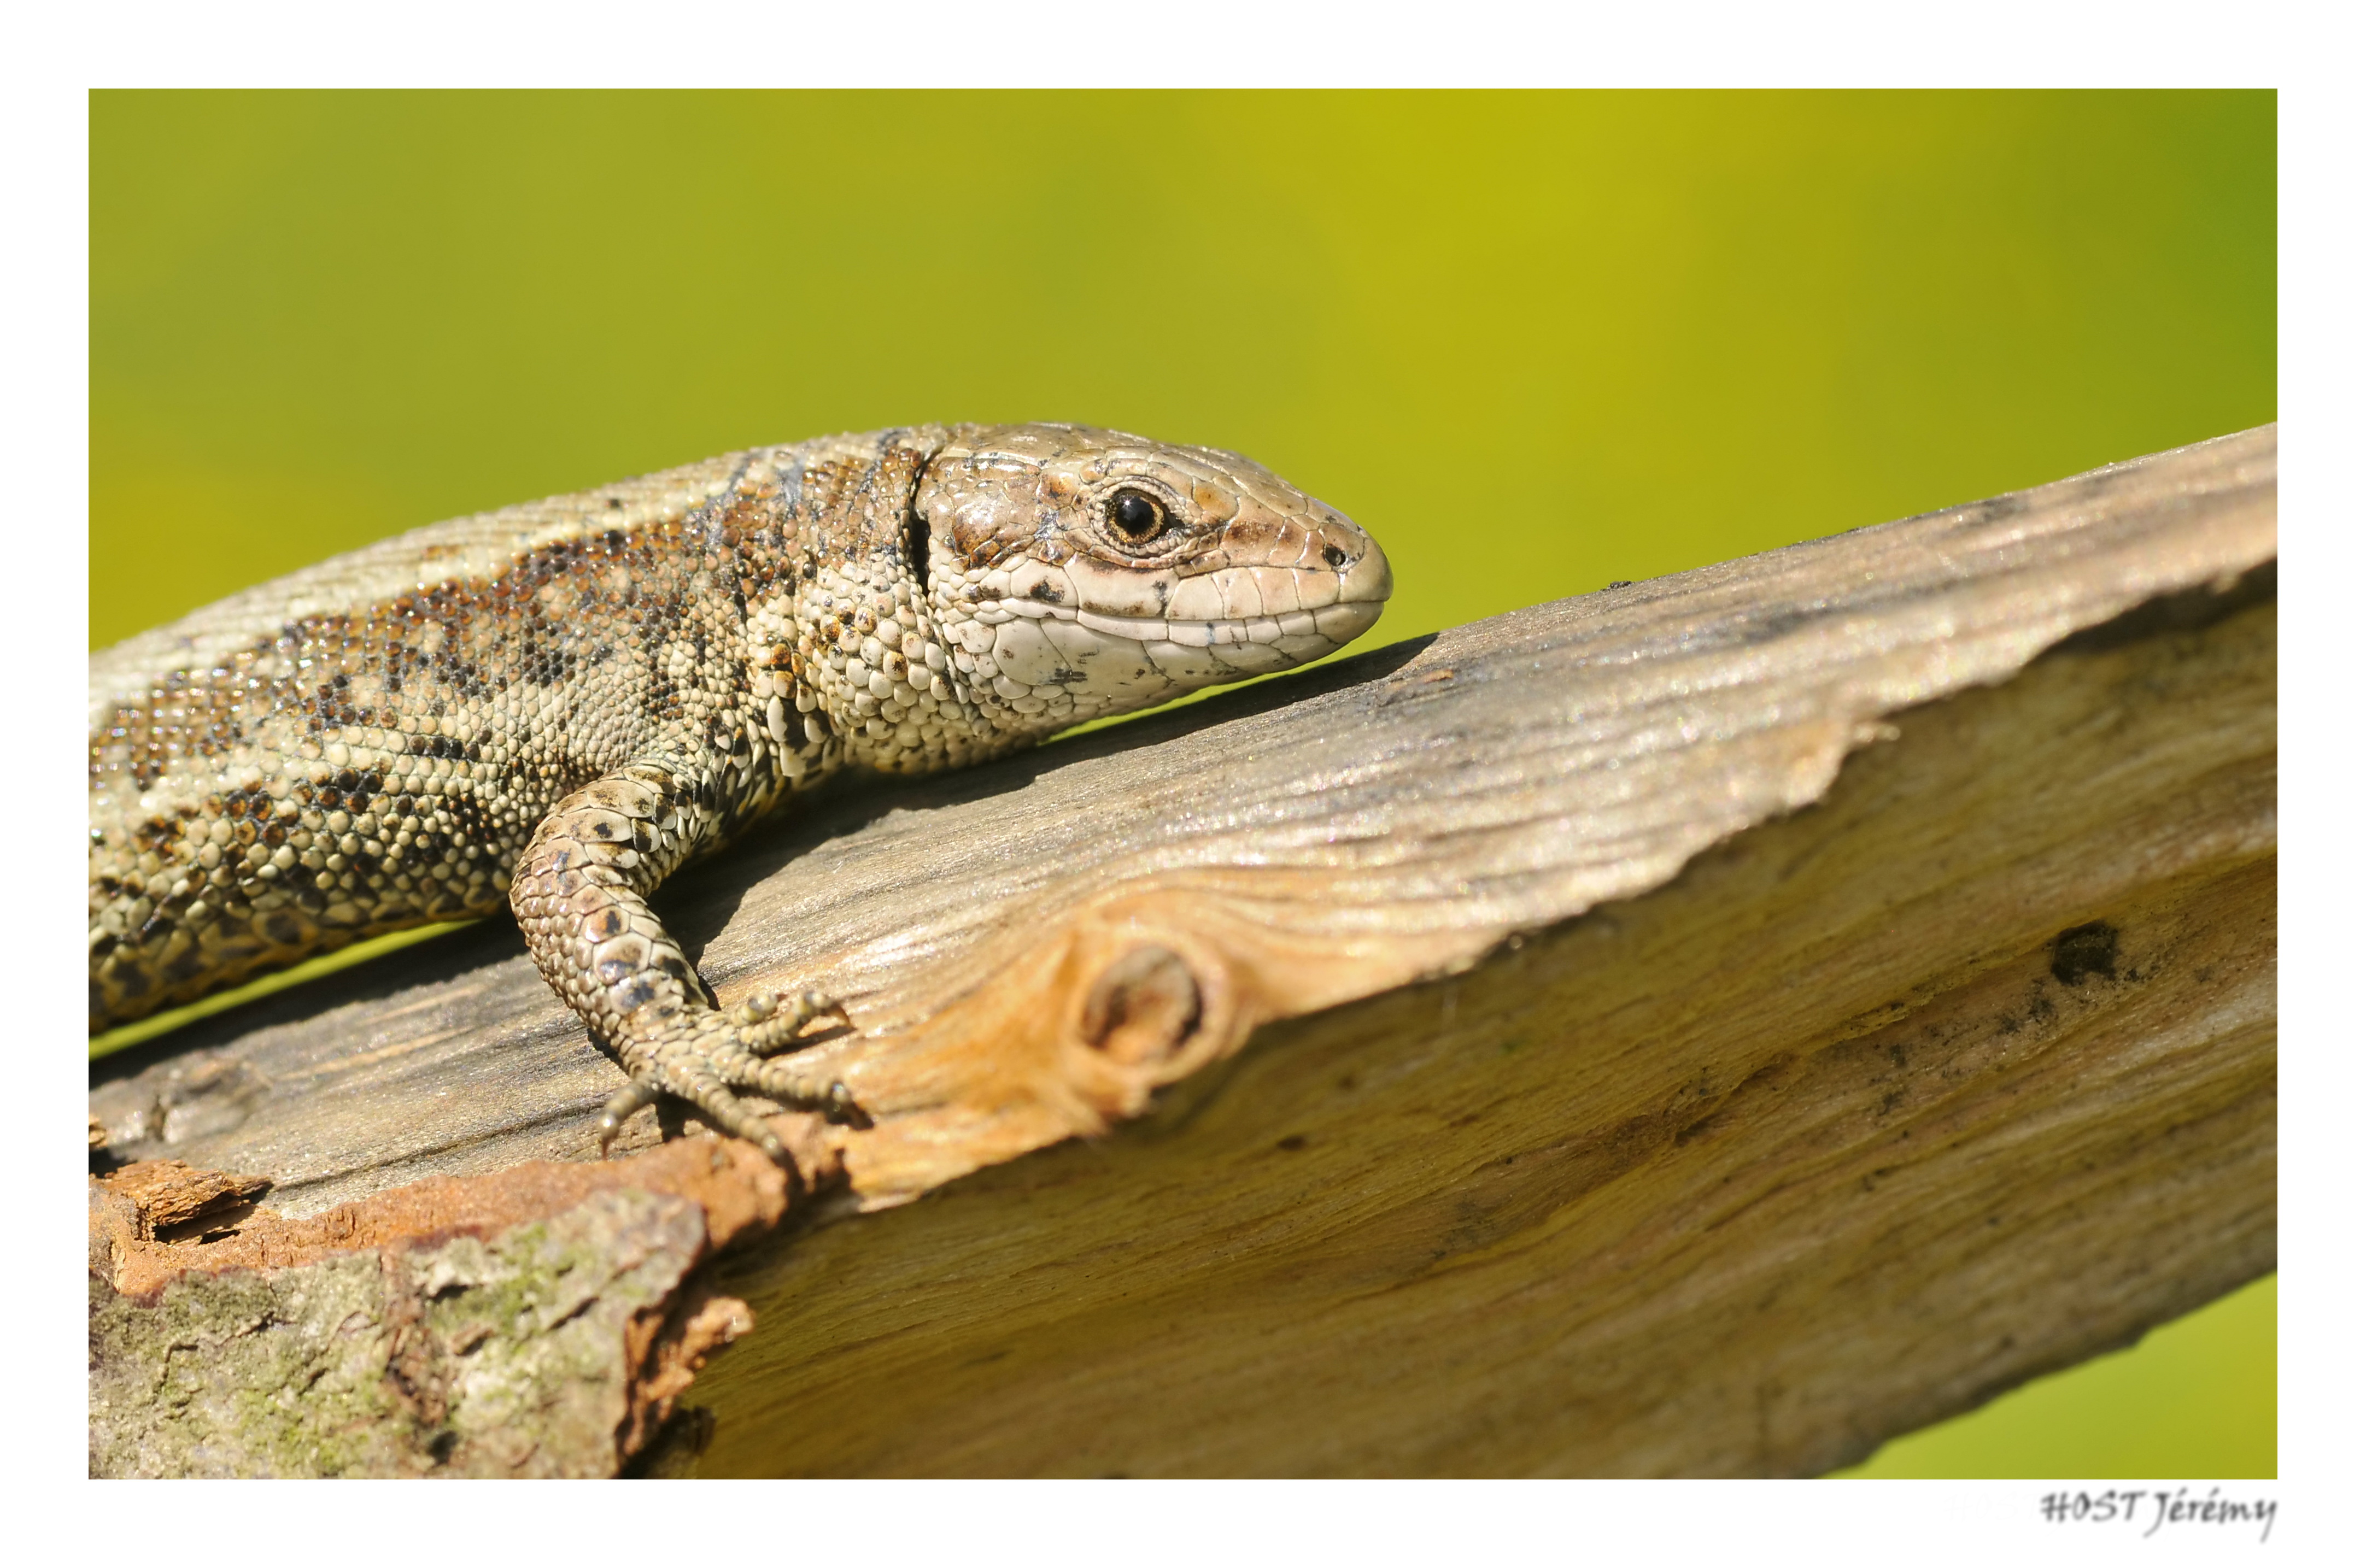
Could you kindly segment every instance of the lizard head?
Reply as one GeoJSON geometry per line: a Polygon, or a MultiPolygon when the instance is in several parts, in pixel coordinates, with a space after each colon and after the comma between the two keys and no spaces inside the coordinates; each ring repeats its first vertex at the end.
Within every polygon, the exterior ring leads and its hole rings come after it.
{"type": "Polygon", "coordinates": [[[1194,689],[1297,666],[1341,648],[1376,622],[1393,584],[1380,547],[1346,517],[1244,457],[1217,449],[1172,445],[1078,425],[956,426],[926,465],[914,488],[908,559],[923,588],[952,677],[1002,738],[1035,739],[1080,722],[1144,709],[1194,689]]]}

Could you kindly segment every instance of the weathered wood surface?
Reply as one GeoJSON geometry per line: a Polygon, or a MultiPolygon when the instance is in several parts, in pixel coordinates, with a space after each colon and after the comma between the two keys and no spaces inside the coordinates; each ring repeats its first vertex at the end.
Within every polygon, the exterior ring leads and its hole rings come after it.
{"type": "MultiPolygon", "coordinates": [[[[2272,1266],[2274,431],[2268,428],[1970,507],[1509,615],[940,781],[854,789],[670,889],[666,910],[727,1002],[759,986],[818,984],[849,999],[856,1029],[828,1048],[877,1124],[859,1132],[784,1117],[818,1203],[723,1268],[762,1327],[697,1384],[715,1418],[706,1471],[1806,1473],[2136,1332],[2272,1266]],[[817,1221],[898,1204],[992,1165],[927,1203],[846,1226],[817,1221]],[[1118,1136],[1001,1163],[1151,1111],[1118,1136]]],[[[124,1242],[115,1277],[145,1289],[193,1257],[284,1264],[282,1226],[406,1182],[583,1155],[615,1072],[581,1040],[505,929],[484,928],[224,1017],[94,1073],[114,1151],[271,1177],[265,1215],[215,1242],[124,1242]]]]}

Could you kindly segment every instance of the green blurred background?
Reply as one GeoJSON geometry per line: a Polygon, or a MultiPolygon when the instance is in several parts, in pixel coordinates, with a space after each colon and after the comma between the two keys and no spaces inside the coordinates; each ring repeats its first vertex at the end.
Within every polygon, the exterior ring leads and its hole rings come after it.
{"type": "MultiPolygon", "coordinates": [[[[924,420],[1075,420],[1245,451],[1351,514],[1387,543],[1401,586],[1373,643],[2007,490],[2275,419],[2275,101],[2272,94],[1172,95],[1135,92],[1055,95],[93,95],[91,128],[91,637],[97,647],[260,579],[408,526],[768,442],[924,420]]],[[[2274,1295],[2270,1279],[2113,1355],[1890,1446],[1855,1474],[2269,1476],[2274,1474],[2274,1295]]]]}

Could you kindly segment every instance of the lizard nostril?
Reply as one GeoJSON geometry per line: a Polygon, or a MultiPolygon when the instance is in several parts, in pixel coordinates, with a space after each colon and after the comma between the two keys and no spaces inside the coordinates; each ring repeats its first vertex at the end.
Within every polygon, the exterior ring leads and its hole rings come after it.
{"type": "Polygon", "coordinates": [[[1336,544],[1325,544],[1322,553],[1326,563],[1335,570],[1344,566],[1347,560],[1346,553],[1336,544]]]}

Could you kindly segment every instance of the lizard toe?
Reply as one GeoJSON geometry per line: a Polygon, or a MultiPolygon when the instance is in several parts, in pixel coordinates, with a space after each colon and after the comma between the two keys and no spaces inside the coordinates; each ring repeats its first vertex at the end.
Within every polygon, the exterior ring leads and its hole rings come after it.
{"type": "Polygon", "coordinates": [[[831,1123],[862,1128],[872,1126],[871,1118],[857,1103],[850,1088],[833,1074],[817,1071],[794,1060],[764,1060],[750,1057],[722,1069],[727,1082],[796,1107],[818,1111],[831,1123]]]}
{"type": "Polygon", "coordinates": [[[720,1131],[755,1144],[777,1162],[787,1163],[787,1149],[757,1111],[738,1099],[723,1081],[702,1074],[673,1092],[697,1108],[700,1114],[720,1131]]]}
{"type": "Polygon", "coordinates": [[[740,1042],[738,1028],[721,1014],[709,1012],[695,1015],[695,1022],[673,1036],[628,1053],[636,1085],[611,1102],[612,1112],[633,1100],[631,1110],[661,1093],[687,1102],[717,1130],[756,1144],[776,1161],[787,1161],[787,1149],[757,1111],[733,1094],[733,1083],[749,1084],[749,1074],[765,1065],[740,1042]]]}
{"type": "Polygon", "coordinates": [[[758,1056],[771,1056],[801,1045],[800,1033],[811,1023],[827,1020],[851,1028],[851,1021],[843,1004],[817,990],[809,989],[798,993],[759,994],[744,1002],[733,1014],[744,1047],[758,1056]]]}

